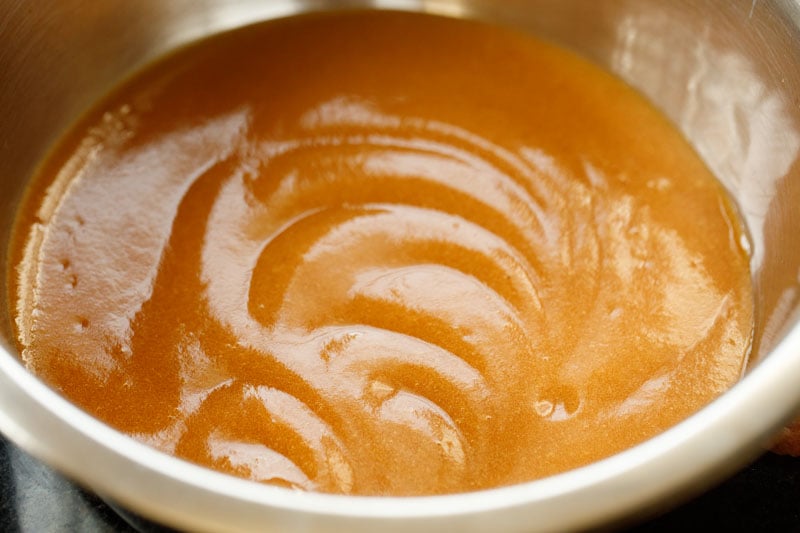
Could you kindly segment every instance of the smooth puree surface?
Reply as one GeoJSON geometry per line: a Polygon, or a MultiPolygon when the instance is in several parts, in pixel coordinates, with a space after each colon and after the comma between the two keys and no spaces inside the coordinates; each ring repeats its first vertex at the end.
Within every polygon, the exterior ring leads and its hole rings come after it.
{"type": "Polygon", "coordinates": [[[45,161],[18,218],[12,281],[19,348],[29,368],[85,410],[135,438],[188,460],[250,479],[310,490],[370,495],[412,495],[468,491],[546,477],[606,457],[656,435],[706,404],[739,379],[749,350],[753,317],[747,246],[739,223],[720,185],[672,125],[627,85],[570,53],[509,30],[431,16],[383,12],[352,12],[285,19],[235,31],[186,48],[136,75],[88,114],[45,161]]]}

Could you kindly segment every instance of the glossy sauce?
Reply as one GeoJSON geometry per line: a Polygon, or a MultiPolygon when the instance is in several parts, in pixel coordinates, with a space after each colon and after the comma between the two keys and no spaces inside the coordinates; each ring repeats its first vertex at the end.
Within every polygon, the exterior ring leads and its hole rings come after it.
{"type": "Polygon", "coordinates": [[[18,220],[13,286],[19,347],[29,368],[87,411],[135,438],[188,460],[250,479],[310,490],[371,495],[405,495],[459,492],[526,481],[571,469],[621,451],[670,427],[716,397],[739,378],[749,349],[753,319],[748,257],[742,230],[720,185],[670,123],[628,86],[567,52],[508,30],[436,17],[395,13],[347,13],[280,20],[222,35],[177,53],[129,80],[75,127],[44,164],[18,220]]]}

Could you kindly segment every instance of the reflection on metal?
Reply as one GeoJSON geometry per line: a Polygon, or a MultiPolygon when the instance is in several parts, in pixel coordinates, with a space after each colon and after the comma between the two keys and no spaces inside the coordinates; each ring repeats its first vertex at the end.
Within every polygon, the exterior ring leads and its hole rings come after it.
{"type": "Polygon", "coordinates": [[[780,87],[768,87],[752,57],[734,47],[715,45],[713,32],[708,24],[703,25],[699,34],[693,33],[692,28],[676,24],[669,32],[664,30],[664,19],[647,12],[626,16],[618,27],[618,47],[611,60],[612,69],[651,97],[662,100],[674,120],[701,155],[714,173],[724,182],[736,199],[754,241],[752,268],[758,271],[764,260],[764,223],[776,190],[776,183],[786,176],[800,149],[800,132],[780,87]]]}

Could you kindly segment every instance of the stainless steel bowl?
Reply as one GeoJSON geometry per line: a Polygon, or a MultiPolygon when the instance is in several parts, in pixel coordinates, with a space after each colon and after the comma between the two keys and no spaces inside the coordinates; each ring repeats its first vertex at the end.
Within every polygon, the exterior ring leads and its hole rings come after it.
{"type": "MultiPolygon", "coordinates": [[[[415,531],[560,530],[597,526],[642,515],[705,488],[753,457],[795,413],[800,400],[800,110],[800,6],[794,1],[592,0],[139,0],[135,2],[80,0],[0,0],[0,263],[5,264],[13,213],[33,168],[68,125],[125,74],[163,52],[198,38],[251,22],[311,10],[360,7],[395,8],[473,18],[519,27],[575,50],[622,77],[647,95],[677,124],[737,200],[752,236],[758,341],[747,376],[727,394],[680,425],[639,446],[601,462],[540,481],[476,493],[420,498],[369,498],[308,494],[252,483],[206,470],[154,451],[101,424],[64,400],[25,370],[16,357],[7,307],[0,306],[0,429],[15,443],[101,494],[164,524],[195,530],[280,530],[415,531]]],[[[0,300],[6,301],[6,283],[0,284],[0,300]]]]}

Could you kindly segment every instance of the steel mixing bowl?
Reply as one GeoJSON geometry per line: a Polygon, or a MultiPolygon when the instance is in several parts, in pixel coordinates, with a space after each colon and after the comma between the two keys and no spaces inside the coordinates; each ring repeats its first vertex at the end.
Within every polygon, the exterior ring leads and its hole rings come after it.
{"type": "MultiPolygon", "coordinates": [[[[793,1],[587,0],[140,0],[134,2],[81,0],[0,0],[0,263],[5,265],[12,221],[27,180],[51,144],[90,105],[130,71],[174,47],[211,34],[256,21],[318,9],[393,8],[480,19],[521,28],[572,49],[613,72],[643,92],[676,123],[737,201],[752,238],[756,315],[756,345],[748,371],[742,381],[716,401],[676,427],[628,451],[580,469],[538,481],[474,493],[432,497],[374,498],[313,494],[260,485],[207,470],[157,452],[109,428],[70,404],[25,370],[15,351],[7,306],[0,306],[0,430],[18,445],[102,495],[163,524],[194,530],[434,531],[559,530],[593,527],[629,520],[677,502],[721,479],[758,453],[795,413],[800,402],[800,169],[800,5],[793,1]]],[[[6,278],[0,286],[0,300],[6,302],[6,278]]]]}

